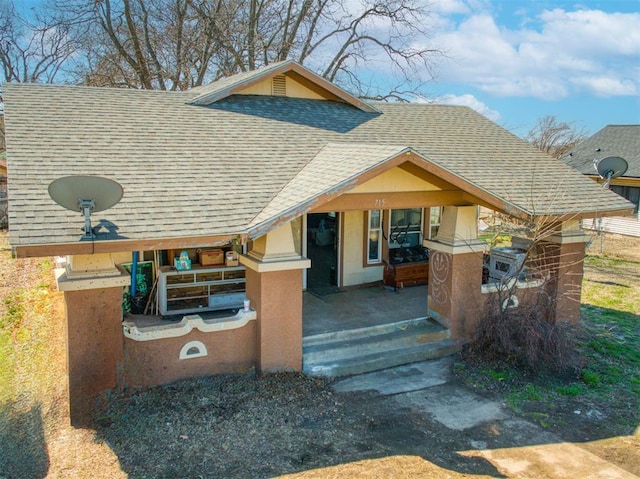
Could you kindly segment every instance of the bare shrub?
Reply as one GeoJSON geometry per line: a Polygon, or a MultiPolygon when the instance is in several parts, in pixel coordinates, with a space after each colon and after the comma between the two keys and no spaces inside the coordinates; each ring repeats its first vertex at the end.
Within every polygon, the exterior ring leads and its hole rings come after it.
{"type": "Polygon", "coordinates": [[[498,294],[491,300],[486,314],[480,321],[475,337],[467,348],[471,355],[488,362],[499,363],[526,369],[530,372],[550,371],[561,372],[576,370],[580,365],[581,359],[577,349],[579,333],[579,326],[563,321],[553,322],[548,319],[551,317],[548,297],[541,291],[537,296],[536,300],[525,306],[516,308],[506,308],[500,300],[502,295],[498,294]]]}

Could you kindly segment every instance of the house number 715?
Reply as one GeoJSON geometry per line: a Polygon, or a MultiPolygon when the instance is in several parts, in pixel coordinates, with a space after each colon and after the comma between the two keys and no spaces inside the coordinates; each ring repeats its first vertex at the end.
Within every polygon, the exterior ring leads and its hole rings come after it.
{"type": "Polygon", "coordinates": [[[384,207],[385,203],[385,199],[375,199],[374,202],[376,208],[380,208],[384,207]]]}

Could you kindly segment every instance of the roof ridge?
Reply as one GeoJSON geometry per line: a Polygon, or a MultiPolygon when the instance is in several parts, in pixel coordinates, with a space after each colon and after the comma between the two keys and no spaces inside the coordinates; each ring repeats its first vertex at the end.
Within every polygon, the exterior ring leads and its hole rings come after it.
{"type": "Polygon", "coordinates": [[[267,64],[253,70],[242,71],[231,75],[222,77],[209,83],[192,88],[186,91],[188,92],[197,94],[191,101],[195,101],[199,98],[214,92],[223,85],[239,83],[253,77],[262,75],[270,70],[279,68],[281,66],[287,63],[292,63],[292,60],[286,60],[267,64]]]}

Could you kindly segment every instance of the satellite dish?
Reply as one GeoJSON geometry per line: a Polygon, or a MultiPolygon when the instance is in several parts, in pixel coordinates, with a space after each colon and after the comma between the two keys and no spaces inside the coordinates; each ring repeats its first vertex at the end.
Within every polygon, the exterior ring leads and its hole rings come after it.
{"type": "Polygon", "coordinates": [[[65,208],[74,211],[80,211],[83,215],[85,220],[84,231],[84,239],[90,239],[94,237],[91,226],[90,216],[92,211],[97,212],[107,210],[119,202],[124,192],[122,186],[115,181],[103,177],[75,175],[59,178],[50,183],[48,190],[50,196],[56,203],[65,208]]]}
{"type": "Polygon", "coordinates": [[[608,188],[611,179],[624,175],[628,169],[628,165],[627,161],[620,157],[612,156],[598,160],[594,160],[594,167],[601,178],[605,179],[604,187],[608,188]]]}

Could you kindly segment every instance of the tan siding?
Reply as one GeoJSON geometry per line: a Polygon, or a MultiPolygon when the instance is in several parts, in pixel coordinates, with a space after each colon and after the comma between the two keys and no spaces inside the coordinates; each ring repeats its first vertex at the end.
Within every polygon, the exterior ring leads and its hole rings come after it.
{"type": "MultiPolygon", "coordinates": [[[[316,99],[327,99],[322,96],[289,77],[286,77],[286,90],[287,94],[286,96],[295,98],[316,99]]],[[[239,94],[246,95],[264,95],[268,96],[273,95],[272,81],[271,77],[261,82],[257,83],[242,90],[239,94]]]]}
{"type": "Polygon", "coordinates": [[[354,188],[349,193],[409,192],[414,191],[435,191],[440,189],[432,184],[423,180],[408,172],[398,167],[396,167],[370,180],[365,183],[354,188]]]}
{"type": "Polygon", "coordinates": [[[364,221],[365,216],[362,211],[352,211],[344,213],[344,244],[343,267],[343,286],[353,286],[382,280],[383,266],[377,266],[363,267],[364,251],[364,243],[363,234],[365,226],[364,221]]]}

